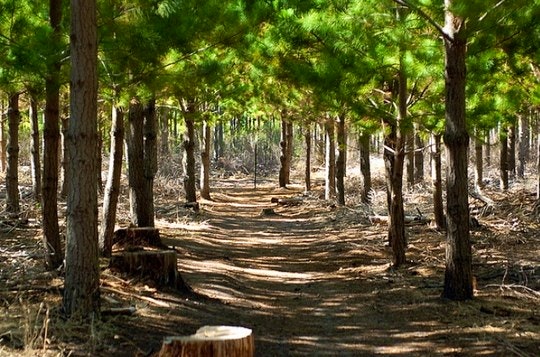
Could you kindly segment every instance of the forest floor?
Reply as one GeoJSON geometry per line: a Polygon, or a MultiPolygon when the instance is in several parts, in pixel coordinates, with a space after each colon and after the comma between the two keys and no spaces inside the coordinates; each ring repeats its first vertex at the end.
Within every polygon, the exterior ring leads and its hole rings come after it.
{"type": "MultiPolygon", "coordinates": [[[[406,228],[409,241],[406,266],[396,270],[391,267],[391,253],[386,244],[386,226],[371,223],[368,217],[374,213],[385,214],[383,189],[375,190],[374,205],[350,204],[342,208],[320,198],[321,186],[306,196],[298,184],[279,190],[274,182],[261,182],[255,189],[250,178],[230,178],[213,180],[212,200],[201,201],[201,211],[193,212],[183,208],[177,185],[163,182],[156,190],[156,224],[165,243],[177,249],[180,274],[195,293],[183,294],[167,289],[158,289],[150,283],[115,274],[105,268],[102,273],[102,298],[104,307],[134,306],[137,311],[132,315],[103,316],[84,325],[63,320],[60,312],[62,282],[57,273],[44,271],[40,224],[33,218],[12,228],[5,220],[0,227],[0,356],[147,356],[159,351],[163,338],[172,335],[190,335],[203,325],[230,325],[251,328],[255,337],[256,356],[438,356],[540,356],[540,227],[538,218],[533,212],[534,194],[517,185],[506,193],[486,189],[486,194],[495,201],[495,206],[478,218],[480,226],[471,233],[476,282],[475,299],[463,303],[441,299],[444,270],[444,234],[427,225],[411,225],[406,228]],[[299,205],[283,206],[270,202],[272,198],[299,198],[299,205]],[[264,208],[272,208],[276,214],[262,214],[264,208]]],[[[431,212],[429,188],[420,188],[405,195],[406,210],[411,214],[431,212]]],[[[471,198],[471,209],[479,211],[483,204],[471,198]]],[[[119,210],[126,212],[127,199],[124,194],[119,210]]]]}

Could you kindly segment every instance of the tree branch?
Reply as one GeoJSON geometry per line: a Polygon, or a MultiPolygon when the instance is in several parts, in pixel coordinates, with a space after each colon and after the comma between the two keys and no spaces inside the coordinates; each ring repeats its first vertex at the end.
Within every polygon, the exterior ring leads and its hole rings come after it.
{"type": "Polygon", "coordinates": [[[418,6],[409,2],[409,0],[391,0],[399,5],[404,6],[412,10],[417,13],[436,29],[443,37],[446,41],[452,42],[454,41],[452,37],[448,35],[442,26],[438,23],[430,16],[418,6]]]}

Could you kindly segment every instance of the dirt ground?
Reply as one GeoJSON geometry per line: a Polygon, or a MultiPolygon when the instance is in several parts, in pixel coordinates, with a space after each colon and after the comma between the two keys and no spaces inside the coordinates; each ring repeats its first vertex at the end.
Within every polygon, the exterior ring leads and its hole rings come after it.
{"type": "MultiPolygon", "coordinates": [[[[0,227],[0,356],[135,356],[148,356],[158,351],[164,336],[192,334],[203,325],[232,325],[253,329],[256,356],[540,356],[540,244],[538,220],[532,211],[535,197],[525,190],[516,189],[504,194],[494,190],[486,193],[497,203],[494,208],[478,219],[481,226],[472,232],[476,297],[470,302],[452,302],[441,298],[444,269],[444,234],[426,225],[407,226],[409,264],[397,271],[390,267],[390,250],[385,246],[386,226],[369,223],[368,216],[373,213],[385,214],[383,194],[375,195],[373,207],[357,204],[339,207],[318,198],[319,191],[303,196],[301,186],[292,185],[287,189],[277,189],[274,182],[260,182],[257,188],[246,178],[215,180],[211,201],[202,201],[199,213],[186,210],[178,200],[179,194],[163,185],[156,201],[157,224],[164,242],[178,250],[180,272],[194,294],[183,294],[167,289],[158,289],[148,282],[112,273],[104,266],[102,277],[102,295],[104,308],[132,306],[137,310],[132,316],[115,315],[82,324],[63,320],[59,311],[62,283],[57,274],[43,270],[40,224],[33,218],[13,228],[4,221],[0,227]],[[282,206],[271,202],[272,197],[300,197],[300,205],[282,206]],[[263,208],[272,208],[276,214],[262,214],[263,208]]],[[[407,212],[430,214],[429,189],[425,194],[407,193],[407,212]]],[[[483,204],[472,199],[472,208],[480,212],[483,204]]]]}

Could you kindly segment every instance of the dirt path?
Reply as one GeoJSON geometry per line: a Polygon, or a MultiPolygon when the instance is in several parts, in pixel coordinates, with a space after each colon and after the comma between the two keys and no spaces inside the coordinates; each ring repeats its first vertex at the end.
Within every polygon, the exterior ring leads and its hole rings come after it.
{"type": "Polygon", "coordinates": [[[407,255],[410,263],[398,271],[391,270],[389,251],[385,247],[386,227],[370,225],[361,207],[336,207],[315,197],[306,197],[300,205],[284,207],[271,203],[271,197],[301,196],[301,188],[275,189],[271,183],[254,190],[249,182],[227,180],[216,183],[212,201],[201,201],[201,212],[187,216],[174,197],[159,197],[157,224],[166,243],[177,248],[182,276],[196,293],[188,295],[158,290],[139,282],[103,271],[102,284],[117,291],[102,289],[104,308],[110,303],[135,306],[138,310],[134,316],[107,316],[88,327],[67,323],[57,311],[61,298],[61,279],[42,269],[38,250],[41,234],[39,228],[10,230],[0,255],[0,300],[4,318],[0,320],[0,356],[31,355],[26,352],[18,353],[23,345],[41,355],[104,356],[147,356],[158,351],[164,336],[192,334],[203,325],[233,325],[251,328],[255,336],[256,356],[409,356],[540,355],[539,273],[536,223],[522,222],[522,229],[494,216],[498,231],[486,224],[483,229],[473,233],[474,267],[478,282],[477,298],[468,302],[451,302],[440,299],[444,270],[444,236],[426,226],[407,227],[409,245],[407,255]],[[51,319],[48,328],[48,350],[41,350],[44,319],[50,312],[51,319]],[[276,215],[261,215],[262,208],[274,208],[276,215]]]}
{"type": "Polygon", "coordinates": [[[303,206],[277,207],[269,202],[271,197],[284,197],[301,194],[298,189],[280,190],[265,187],[255,190],[244,187],[229,187],[214,193],[212,202],[204,202],[204,219],[199,224],[184,228],[180,237],[178,229],[164,233],[178,241],[178,248],[185,253],[181,258],[181,269],[185,278],[197,292],[220,301],[202,306],[191,317],[200,324],[227,324],[253,328],[258,356],[321,355],[439,355],[506,354],[508,346],[504,345],[508,338],[496,328],[488,334],[481,324],[488,323],[480,311],[483,301],[461,304],[444,301],[439,298],[442,285],[442,236],[434,232],[412,235],[409,256],[414,261],[419,259],[426,244],[432,251],[431,258],[394,273],[389,266],[389,256],[384,247],[385,228],[360,225],[354,215],[340,216],[340,210],[307,198],[303,206]],[[277,215],[261,216],[261,209],[273,207],[277,215]]]}

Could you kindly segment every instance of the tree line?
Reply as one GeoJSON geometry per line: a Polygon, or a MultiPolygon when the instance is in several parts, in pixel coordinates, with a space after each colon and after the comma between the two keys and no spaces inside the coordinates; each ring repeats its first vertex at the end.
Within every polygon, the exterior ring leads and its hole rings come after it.
{"type": "Polygon", "coordinates": [[[65,263],[64,309],[69,316],[99,312],[99,254],[110,255],[122,163],[127,160],[132,224],[142,227],[154,225],[153,182],[159,166],[158,153],[168,151],[166,138],[171,128],[176,138],[182,130],[183,180],[186,202],[197,202],[197,176],[201,179],[199,196],[210,199],[210,162],[224,146],[224,127],[236,134],[246,129],[255,156],[267,128],[279,133],[279,186],[289,185],[295,130],[301,131],[305,149],[305,185],[309,191],[312,139],[325,144],[326,183],[325,196],[345,205],[345,177],[348,131],[353,127],[359,135],[364,202],[370,200],[369,137],[382,134],[389,216],[388,237],[396,269],[406,261],[403,198],[403,177],[410,183],[420,179],[423,171],[422,149],[429,138],[434,172],[433,194],[435,222],[447,235],[447,246],[444,297],[460,301],[473,296],[469,228],[468,150],[471,137],[474,141],[476,190],[481,195],[483,146],[491,140],[489,133],[498,128],[501,142],[501,187],[508,188],[507,172],[524,175],[530,128],[538,119],[540,64],[536,43],[540,30],[535,21],[540,13],[540,1],[387,0],[299,1],[194,1],[50,0],[48,4],[25,1],[4,0],[0,2],[0,44],[5,54],[0,60],[0,90],[7,105],[2,109],[0,159],[6,174],[6,213],[16,218],[20,211],[18,188],[19,134],[21,119],[20,96],[28,101],[34,195],[41,203],[44,245],[47,250],[47,267],[56,269],[65,263]],[[100,169],[101,151],[109,150],[108,178],[104,189],[103,217],[97,218],[97,194],[101,187],[100,169]],[[66,243],[61,242],[58,214],[58,193],[65,193],[67,204],[66,243]],[[517,166],[515,161],[517,127],[521,138],[517,166]],[[446,155],[446,171],[441,168],[441,141],[446,155]],[[196,157],[196,131],[200,131],[200,158],[196,157]],[[59,166],[63,166],[64,184],[60,187],[59,166]],[[446,184],[446,204],[443,203],[443,180],[446,184]]]}

